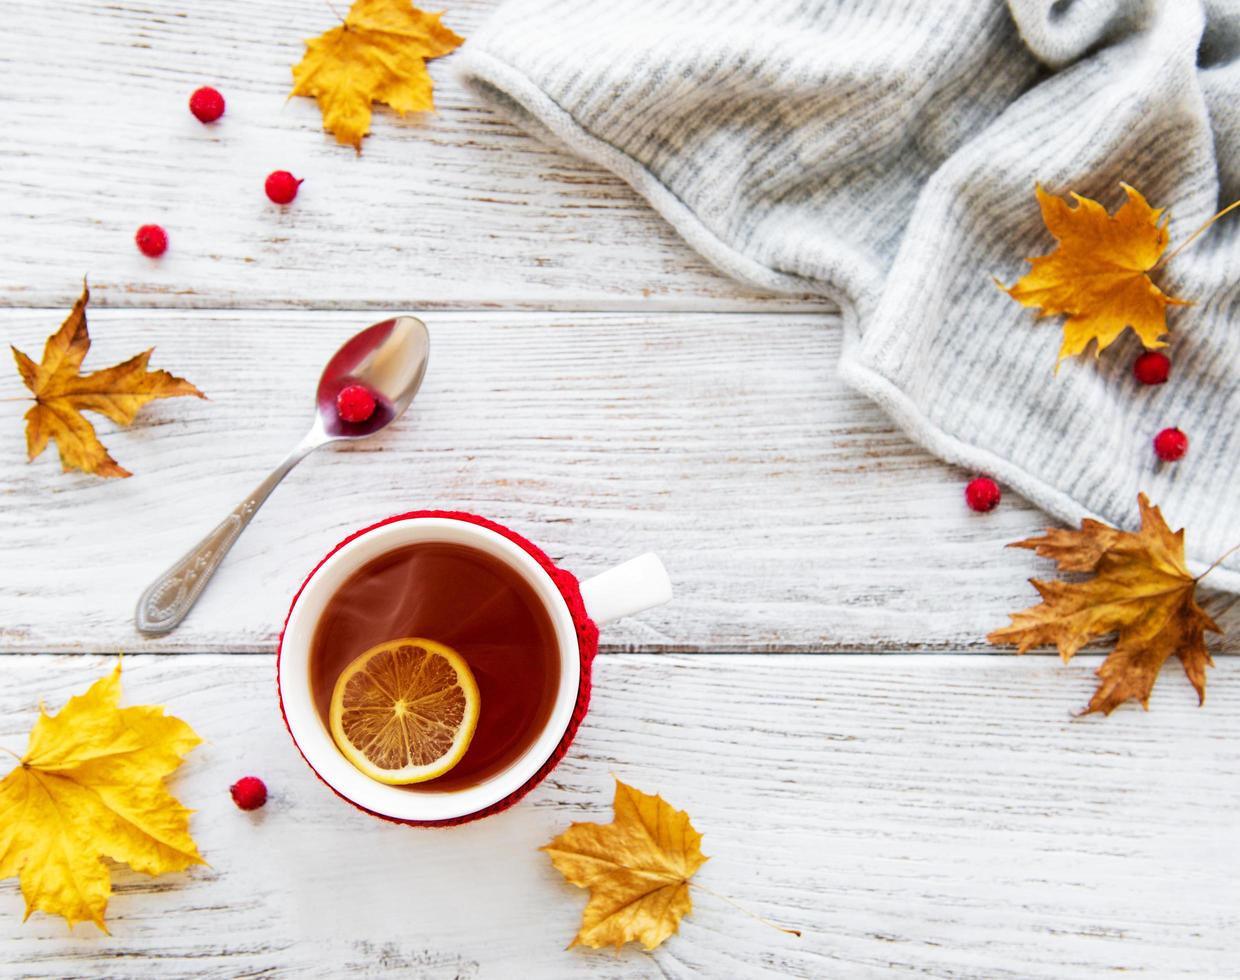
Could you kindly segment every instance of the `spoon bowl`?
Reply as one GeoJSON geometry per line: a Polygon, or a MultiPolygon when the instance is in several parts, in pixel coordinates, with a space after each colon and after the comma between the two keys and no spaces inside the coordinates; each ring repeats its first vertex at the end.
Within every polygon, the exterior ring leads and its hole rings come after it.
{"type": "Polygon", "coordinates": [[[350,440],[364,438],[381,430],[401,415],[412,401],[424,378],[429,356],[429,334],[424,322],[412,316],[402,315],[373,325],[350,338],[328,362],[321,375],[316,395],[317,426],[331,440],[350,440]],[[347,422],[340,418],[336,408],[336,399],[341,390],[353,384],[361,384],[370,390],[376,401],[375,412],[363,422],[347,422]]]}
{"type": "Polygon", "coordinates": [[[228,517],[145,590],[138,602],[134,620],[139,631],[149,634],[160,634],[172,631],[188,613],[233,544],[281,479],[310,452],[330,442],[361,439],[377,433],[401,416],[411,403],[424,378],[429,358],[429,335],[425,324],[414,316],[402,315],[378,323],[352,336],[328,362],[320,378],[316,394],[316,416],[309,432],[279,465],[228,517]],[[364,385],[375,397],[375,411],[360,423],[341,420],[335,404],[340,391],[352,384],[364,385]]]}

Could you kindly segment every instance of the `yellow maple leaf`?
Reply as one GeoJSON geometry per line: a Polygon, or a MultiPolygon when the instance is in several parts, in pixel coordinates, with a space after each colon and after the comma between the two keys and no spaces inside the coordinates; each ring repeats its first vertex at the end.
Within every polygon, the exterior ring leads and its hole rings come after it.
{"type": "Polygon", "coordinates": [[[1138,190],[1121,183],[1128,200],[1111,216],[1099,202],[1072,193],[1076,207],[1037,186],[1036,193],[1045,225],[1059,244],[1049,255],[1027,259],[1033,268],[1012,287],[998,284],[1023,306],[1039,309],[1038,318],[1065,313],[1064,335],[1058,361],[1083,353],[1092,341],[1096,341],[1095,355],[1115,341],[1127,326],[1133,329],[1147,348],[1165,347],[1166,307],[1173,305],[1191,305],[1189,301],[1168,296],[1150,279],[1149,272],[1158,264],[1168,244],[1168,232],[1162,209],[1152,209],[1138,190]]]}
{"type": "Polygon", "coordinates": [[[1142,526],[1139,532],[1121,531],[1086,518],[1078,530],[1051,529],[1043,536],[1012,543],[1011,547],[1027,548],[1057,560],[1060,570],[1093,573],[1093,578],[1075,582],[1030,580],[1044,600],[1040,605],[1010,615],[1013,624],[988,635],[991,643],[1017,645],[1019,654],[1039,645],[1055,644],[1066,662],[1090,639],[1117,632],[1116,646],[1096,672],[1101,681],[1085,712],[1101,711],[1106,715],[1128,699],[1138,699],[1145,708],[1162,665],[1173,655],[1178,658],[1203,703],[1205,688],[1205,668],[1213,664],[1204,641],[1204,631],[1222,632],[1195,600],[1197,581],[1187,570],[1184,560],[1184,531],[1171,532],[1158,509],[1142,493],[1138,496],[1142,526]]]}
{"type": "Polygon", "coordinates": [[[185,722],[165,714],[161,706],[120,707],[120,663],[113,672],[67,702],[57,715],[48,715],[41,707],[21,763],[0,782],[0,879],[19,875],[28,917],[35,910],[63,916],[69,923],[91,920],[107,933],[104,916],[111,889],[110,871],[101,859],[105,856],[153,876],[204,863],[187,829],[190,812],[171,795],[162,782],[201,740],[185,722]]]}
{"type": "Polygon", "coordinates": [[[688,814],[670,807],[661,797],[645,794],[617,779],[611,824],[576,823],[544,847],[558,871],[572,884],[589,889],[591,894],[582,916],[582,926],[569,947],[581,944],[596,948],[638,941],[651,951],[678,930],[680,919],[692,910],[688,881],[707,859],[700,850],[701,836],[692,826],[688,814]]]}
{"type": "Polygon", "coordinates": [[[56,442],[64,472],[74,468],[103,477],[129,477],[131,473],[116,463],[99,440],[91,423],[80,414],[83,410],[96,412],[123,426],[131,423],[141,407],[151,400],[191,395],[206,398],[194,385],[163,370],[146,370],[153,348],[114,366],[82,376],[78,371],[90,347],[85,311],[90,292],[84,283],[82,293],[60,328],[47,339],[41,363],[37,363],[18,349],[11,347],[21,377],[37,403],[25,414],[28,460],[37,458],[53,438],[56,442]]]}
{"type": "Polygon", "coordinates": [[[369,132],[372,101],[386,104],[402,115],[412,111],[433,110],[432,83],[424,62],[451,52],[465,40],[440,23],[441,13],[427,13],[411,5],[410,0],[355,0],[342,24],[307,42],[303,59],[292,70],[294,85],[291,94],[315,97],[322,114],[325,129],[333,133],[340,144],[353,145],[360,154],[362,138],[369,132]]]}

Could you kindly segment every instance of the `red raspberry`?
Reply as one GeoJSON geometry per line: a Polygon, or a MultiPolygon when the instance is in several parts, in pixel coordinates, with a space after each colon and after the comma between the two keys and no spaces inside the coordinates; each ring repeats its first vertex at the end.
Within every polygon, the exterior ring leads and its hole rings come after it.
{"type": "Polygon", "coordinates": [[[1168,462],[1177,461],[1185,455],[1188,447],[1188,438],[1182,431],[1174,427],[1170,427],[1159,432],[1153,440],[1154,451],[1160,460],[1168,462]]]}
{"type": "Polygon", "coordinates": [[[1139,382],[1146,385],[1161,385],[1167,381],[1171,365],[1169,358],[1163,353],[1155,351],[1147,351],[1139,356],[1134,363],[1133,368],[1134,375],[1139,382]]]}
{"type": "Polygon", "coordinates": [[[369,389],[359,384],[352,384],[342,389],[337,395],[336,404],[339,417],[345,422],[358,423],[368,420],[374,413],[376,406],[375,398],[369,389]]]}
{"type": "Polygon", "coordinates": [[[1001,492],[997,482],[987,477],[977,477],[969,482],[965,490],[965,499],[969,508],[976,512],[987,512],[993,509],[999,504],[1001,497],[1001,492]]]}
{"type": "Polygon", "coordinates": [[[135,234],[135,242],[142,253],[148,257],[155,258],[161,256],[168,248],[168,235],[160,225],[148,224],[140,227],[135,234]]]}
{"type": "Polygon", "coordinates": [[[282,170],[273,171],[266,179],[265,186],[265,193],[272,202],[283,205],[289,203],[294,200],[298,193],[299,186],[304,180],[295,178],[290,172],[282,170]]]}
{"type": "Polygon", "coordinates": [[[225,100],[218,90],[209,86],[204,86],[193,92],[189,100],[189,107],[193,115],[200,121],[204,123],[212,123],[222,116],[225,110],[225,100]]]}
{"type": "Polygon", "coordinates": [[[247,811],[255,810],[263,806],[267,800],[267,788],[262,780],[254,776],[245,776],[231,786],[230,791],[233,800],[238,808],[247,811]]]}

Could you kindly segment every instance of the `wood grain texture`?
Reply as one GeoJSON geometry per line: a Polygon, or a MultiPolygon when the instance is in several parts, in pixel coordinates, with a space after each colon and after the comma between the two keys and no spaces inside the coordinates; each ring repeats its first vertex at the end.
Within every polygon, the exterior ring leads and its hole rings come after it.
{"type": "MultiPolygon", "coordinates": [[[[97,422],[106,445],[137,476],[121,482],[60,473],[54,452],[25,465],[20,382],[0,369],[0,652],[0,744],[20,751],[41,699],[54,709],[110,667],[111,658],[54,654],[124,650],[128,703],[166,703],[206,738],[175,782],[211,867],[155,880],[117,868],[110,938],[39,915],[23,925],[17,884],[0,881],[0,978],[133,977],[672,978],[895,977],[1232,977],[1240,957],[1240,854],[1234,845],[1240,794],[1240,660],[1220,657],[1203,710],[1177,668],[1160,679],[1148,715],[1129,705],[1109,719],[1071,717],[1090,697],[1097,658],[985,656],[984,634],[1036,598],[1024,580],[1050,564],[1002,545],[1044,527],[1045,517],[1010,494],[992,515],[969,514],[960,496],[967,475],[932,459],[835,378],[839,324],[814,297],[762,297],[716,274],[618,179],[535,141],[480,105],[454,81],[451,58],[432,63],[439,113],[402,121],[380,109],[360,159],[326,135],[311,100],[284,100],[303,41],[334,23],[329,6],[297,0],[65,1],[51,17],[39,4],[9,5],[0,39],[0,228],[0,338],[37,355],[90,274],[95,367],[155,344],[154,364],[190,378],[212,398],[156,403],[128,430],[97,422]],[[381,824],[341,804],[311,776],[278,721],[271,652],[292,591],[321,554],[352,529],[418,506],[468,508],[513,526],[583,577],[651,548],[663,555],[679,592],[672,604],[607,629],[596,669],[592,711],[565,763],[517,809],[472,826],[431,833],[381,824]],[[153,642],[133,632],[132,606],[143,587],[228,512],[303,434],[321,364],[354,329],[403,310],[432,311],[433,365],[411,415],[375,441],[313,455],[276,491],[182,628],[153,642]],[[787,938],[701,891],[681,934],[653,954],[567,951],[585,896],[562,882],[536,848],[574,820],[610,820],[611,773],[689,810],[711,856],[698,882],[806,935],[787,938]],[[252,816],[232,807],[226,787],[251,771],[268,780],[272,802],[252,816]],[[204,128],[185,109],[189,92],[207,82],[227,95],[227,116],[204,128]],[[277,167],[307,178],[295,205],[280,210],[262,196],[262,178],[277,167]],[[161,261],[143,259],[131,236],[147,220],[167,226],[172,248],[161,261]]],[[[1214,651],[1240,651],[1237,600],[1207,594],[1207,607],[1229,631],[1214,651]]],[[[455,0],[445,19],[468,37],[494,0],[455,0]]]]}
{"type": "MultiPolygon", "coordinates": [[[[1149,713],[1128,706],[1108,719],[1070,717],[1089,695],[1094,657],[1064,667],[1050,658],[642,656],[601,659],[592,709],[570,754],[549,780],[513,811],[461,828],[431,832],[383,824],[347,807],[315,780],[283,731],[275,703],[271,657],[170,656],[125,659],[127,703],[165,703],[205,738],[174,782],[175,793],[198,812],[191,827],[211,867],[154,880],[117,868],[109,937],[38,914],[23,926],[16,883],[0,883],[2,977],[320,976],[612,978],[949,976],[958,978],[1233,977],[1240,954],[1240,853],[1234,845],[1240,794],[1240,662],[1219,665],[1205,709],[1174,671],[1160,681],[1149,713]],[[711,858],[696,881],[806,935],[800,941],[762,926],[703,890],[681,932],[653,954],[565,951],[586,896],[561,881],[537,848],[574,820],[610,821],[612,773],[689,811],[711,858]],[[234,809],[226,787],[248,772],[266,779],[272,800],[252,816],[234,809]]],[[[111,666],[105,657],[11,657],[0,692],[0,743],[21,750],[41,697],[53,709],[111,666]]]]}
{"type": "MultiPolygon", "coordinates": [[[[386,308],[391,305],[441,307],[622,308],[766,308],[771,304],[707,267],[622,181],[533,139],[481,105],[456,82],[450,57],[431,63],[438,113],[400,118],[380,108],[360,158],[324,132],[313,99],[286,99],[304,40],[334,26],[330,5],[292,0],[217,0],[187,4],[173,0],[68,1],[50,18],[41,4],[8,4],[0,48],[0,224],[12,246],[0,253],[0,305],[65,306],[75,297],[82,274],[90,274],[99,306],[386,308]],[[215,84],[227,99],[226,115],[212,126],[202,126],[187,110],[188,95],[201,84],[215,84]],[[285,168],[306,180],[294,205],[280,209],[262,194],[265,176],[285,168]],[[163,259],[148,260],[133,247],[133,234],[146,221],[165,225],[172,245],[163,259]]],[[[467,37],[494,4],[489,0],[453,2],[445,21],[467,37]]]]}
{"type": "MultiPolygon", "coordinates": [[[[424,507],[464,508],[512,525],[582,577],[649,549],[661,553],[678,589],[673,604],[607,628],[606,649],[779,651],[984,648],[984,634],[1036,599],[1025,578],[1052,572],[1050,563],[1002,546],[1044,526],[1045,517],[1011,495],[991,515],[972,515],[962,501],[965,474],[914,448],[870,402],[846,389],[834,376],[840,334],[831,317],[810,315],[431,314],[433,362],[409,416],[373,441],[317,452],[285,481],[241,539],[187,621],[170,636],[144,641],[132,629],[132,608],[144,586],[216,524],[284,454],[306,429],[319,368],[342,339],[374,319],[369,313],[94,311],[90,364],[103,365],[155,344],[153,363],[189,378],[211,398],[153,403],[127,431],[98,421],[106,445],[136,476],[119,482],[60,472],[54,449],[25,465],[21,402],[0,402],[0,568],[0,646],[9,651],[271,651],[293,591],[320,556],[349,532],[391,514],[424,507]]],[[[35,353],[63,311],[8,311],[0,314],[0,338],[35,353]]],[[[1231,636],[1212,640],[1218,651],[1238,649],[1240,616],[1234,600],[1218,595],[1209,601],[1231,636]]],[[[15,372],[0,372],[0,399],[23,393],[15,372]]]]}

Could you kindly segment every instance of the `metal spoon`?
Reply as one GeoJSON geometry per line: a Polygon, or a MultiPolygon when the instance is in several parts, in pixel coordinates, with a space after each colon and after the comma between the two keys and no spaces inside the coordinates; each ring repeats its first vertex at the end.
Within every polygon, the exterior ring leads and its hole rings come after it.
{"type": "Polygon", "coordinates": [[[138,602],[135,618],[137,628],[147,634],[160,634],[172,631],[191,609],[219,564],[271,492],[290,470],[312,451],[331,442],[366,438],[384,428],[406,411],[424,378],[429,356],[429,334],[423,321],[411,316],[399,316],[371,326],[352,337],[331,357],[320,378],[316,398],[316,416],[310,431],[275,470],[216,528],[145,590],[138,602]],[[336,396],[347,384],[364,384],[375,395],[376,409],[369,419],[355,424],[341,420],[336,408],[336,396]]]}

